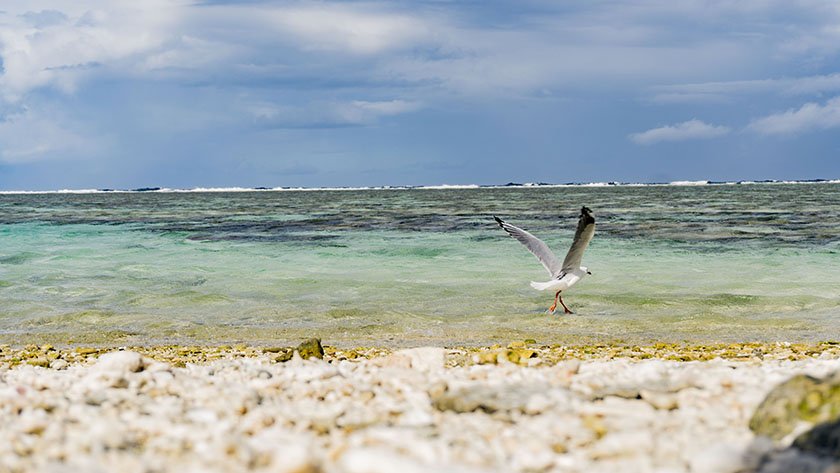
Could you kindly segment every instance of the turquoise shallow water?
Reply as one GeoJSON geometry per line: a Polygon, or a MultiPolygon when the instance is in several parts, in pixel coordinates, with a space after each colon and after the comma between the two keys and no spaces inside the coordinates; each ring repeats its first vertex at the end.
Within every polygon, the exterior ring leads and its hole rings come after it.
{"type": "Polygon", "coordinates": [[[482,344],[530,337],[544,343],[687,341],[693,342],[834,340],[840,338],[840,185],[824,183],[692,186],[517,188],[180,193],[0,194],[0,342],[28,342],[124,344],[189,343],[284,343],[315,335],[334,345],[482,344]],[[498,215],[543,237],[562,257],[570,243],[579,207],[585,204],[594,210],[599,227],[583,262],[594,273],[563,297],[576,316],[546,316],[553,295],[530,289],[530,280],[545,280],[547,275],[534,257],[496,226],[491,215],[498,215]]]}

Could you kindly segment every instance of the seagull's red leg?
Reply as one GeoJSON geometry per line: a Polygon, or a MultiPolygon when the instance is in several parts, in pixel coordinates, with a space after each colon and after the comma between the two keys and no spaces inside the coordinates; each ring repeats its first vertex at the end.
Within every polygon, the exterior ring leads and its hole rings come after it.
{"type": "Polygon", "coordinates": [[[554,313],[557,306],[557,302],[561,291],[557,291],[557,292],[555,295],[554,303],[553,304],[549,309],[549,310],[552,314],[554,313]]]}
{"type": "MultiPolygon", "coordinates": [[[[573,314],[573,312],[563,303],[562,298],[563,297],[559,297],[559,299],[560,304],[562,305],[565,310],[565,314],[573,314]]],[[[558,291],[558,296],[559,296],[559,292],[558,291]]]]}

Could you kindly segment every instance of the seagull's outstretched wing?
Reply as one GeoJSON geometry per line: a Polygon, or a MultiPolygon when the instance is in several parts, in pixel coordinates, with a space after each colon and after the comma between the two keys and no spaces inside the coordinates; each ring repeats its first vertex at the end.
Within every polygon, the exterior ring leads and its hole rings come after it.
{"type": "Polygon", "coordinates": [[[565,258],[562,266],[562,270],[567,271],[579,268],[582,258],[584,252],[594,235],[595,227],[595,220],[591,213],[590,209],[584,206],[582,208],[573,242],[565,258]]]}
{"type": "Polygon", "coordinates": [[[526,231],[515,226],[508,224],[499,218],[494,216],[494,218],[499,225],[503,229],[510,235],[525,245],[528,250],[537,257],[553,278],[561,272],[562,268],[558,259],[545,243],[538,238],[526,231]]]}

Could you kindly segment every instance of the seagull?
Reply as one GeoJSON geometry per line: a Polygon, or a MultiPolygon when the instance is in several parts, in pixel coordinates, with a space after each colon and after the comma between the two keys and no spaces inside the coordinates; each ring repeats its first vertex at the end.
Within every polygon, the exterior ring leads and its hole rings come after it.
{"type": "Polygon", "coordinates": [[[533,288],[541,291],[549,289],[556,291],[553,305],[548,309],[552,315],[557,307],[558,300],[565,310],[566,315],[574,313],[564,304],[560,293],[578,282],[586,275],[591,275],[587,268],[580,265],[583,253],[594,235],[595,227],[595,220],[589,208],[582,206],[573,242],[562,264],[544,242],[525,230],[509,224],[494,215],[494,218],[503,230],[526,246],[529,251],[537,258],[548,271],[552,279],[546,282],[530,282],[533,288]]]}

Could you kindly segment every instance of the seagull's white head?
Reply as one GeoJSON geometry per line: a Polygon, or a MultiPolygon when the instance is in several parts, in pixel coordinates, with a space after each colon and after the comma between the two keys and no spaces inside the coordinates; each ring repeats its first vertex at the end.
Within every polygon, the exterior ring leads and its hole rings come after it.
{"type": "Polygon", "coordinates": [[[581,265],[580,270],[588,275],[592,275],[592,274],[588,269],[587,267],[582,266],[581,265]]]}

